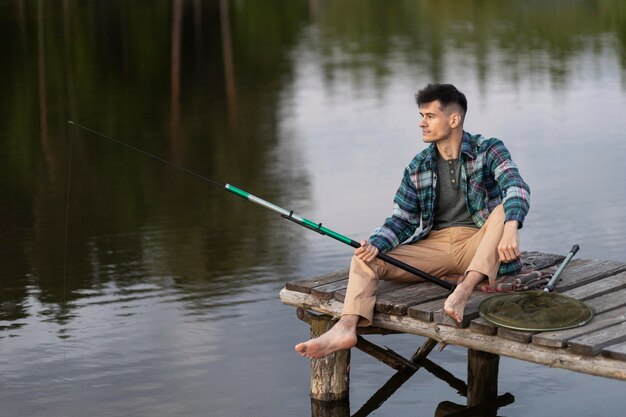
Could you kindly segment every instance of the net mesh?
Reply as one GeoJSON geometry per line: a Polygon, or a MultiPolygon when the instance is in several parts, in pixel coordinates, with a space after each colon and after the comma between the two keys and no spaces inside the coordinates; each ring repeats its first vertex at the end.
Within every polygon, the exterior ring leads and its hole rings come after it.
{"type": "Polygon", "coordinates": [[[550,331],[566,329],[583,325],[593,317],[593,311],[581,301],[554,292],[538,291],[528,291],[528,292],[497,295],[483,301],[479,308],[480,315],[490,322],[498,326],[519,330],[530,331],[550,331]]]}

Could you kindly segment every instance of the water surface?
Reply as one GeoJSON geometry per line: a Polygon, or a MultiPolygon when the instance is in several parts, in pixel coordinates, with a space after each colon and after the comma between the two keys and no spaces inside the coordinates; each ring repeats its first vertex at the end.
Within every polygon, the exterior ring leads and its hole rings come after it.
{"type": "MultiPolygon", "coordinates": [[[[70,119],[217,181],[231,183],[355,239],[364,238],[390,214],[392,199],[406,163],[422,148],[413,93],[430,81],[453,82],[469,97],[467,131],[503,138],[532,190],[532,207],[521,236],[523,249],[565,254],[575,242],[582,247],[579,257],[626,261],[626,190],[623,173],[626,90],[626,7],[622,1],[467,1],[245,1],[99,2],[14,0],[0,4],[3,89],[0,104],[0,180],[2,224],[0,314],[1,414],[9,416],[174,416],[310,416],[308,364],[292,351],[292,345],[308,337],[308,330],[277,297],[285,282],[348,267],[350,248],[307,231],[192,176],[66,123],[70,119]]],[[[514,394],[516,401],[498,412],[508,416],[618,416],[626,406],[621,382],[501,358],[499,391],[514,394]]],[[[433,415],[441,401],[465,403],[463,396],[430,374],[420,371],[378,410],[375,415],[433,415]]],[[[353,352],[350,408],[355,412],[393,373],[367,356],[353,352]]],[[[466,350],[450,346],[430,357],[462,381],[466,379],[466,350]]],[[[409,335],[372,338],[408,356],[424,341],[409,335]]]]}

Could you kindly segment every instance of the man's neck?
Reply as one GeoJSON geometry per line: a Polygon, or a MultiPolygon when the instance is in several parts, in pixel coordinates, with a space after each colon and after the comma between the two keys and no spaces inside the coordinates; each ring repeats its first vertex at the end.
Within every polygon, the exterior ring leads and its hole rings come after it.
{"type": "Polygon", "coordinates": [[[446,138],[436,142],[436,144],[439,154],[446,160],[455,160],[459,158],[460,153],[463,134],[462,128],[458,130],[455,130],[446,138]]]}

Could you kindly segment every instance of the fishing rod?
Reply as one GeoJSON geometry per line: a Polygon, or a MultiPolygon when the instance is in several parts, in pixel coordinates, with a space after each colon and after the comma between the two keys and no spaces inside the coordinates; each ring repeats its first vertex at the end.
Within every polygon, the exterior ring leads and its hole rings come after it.
{"type": "MultiPolygon", "coordinates": [[[[317,223],[295,214],[292,210],[288,210],[262,199],[230,184],[223,184],[201,175],[146,151],[72,121],[67,121],[68,125],[77,127],[149,157],[157,160],[165,164],[189,174],[240,197],[244,199],[279,213],[282,217],[319,234],[330,237],[340,242],[355,248],[362,247],[359,243],[322,225],[322,223],[317,223]]],[[[383,253],[379,252],[377,256],[381,260],[451,291],[455,288],[454,284],[443,280],[409,265],[383,253]]]]}

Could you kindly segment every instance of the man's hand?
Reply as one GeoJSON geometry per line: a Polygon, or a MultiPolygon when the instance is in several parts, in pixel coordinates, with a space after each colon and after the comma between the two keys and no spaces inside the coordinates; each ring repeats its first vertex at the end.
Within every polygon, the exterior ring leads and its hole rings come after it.
{"type": "Polygon", "coordinates": [[[375,259],[379,252],[378,248],[373,245],[367,241],[363,240],[360,243],[361,247],[355,249],[354,254],[356,256],[363,261],[367,263],[371,262],[375,259]]]}
{"type": "Polygon", "coordinates": [[[500,259],[504,263],[513,261],[520,258],[518,229],[519,224],[517,220],[512,220],[505,223],[503,234],[500,242],[497,248],[500,259]]]}

